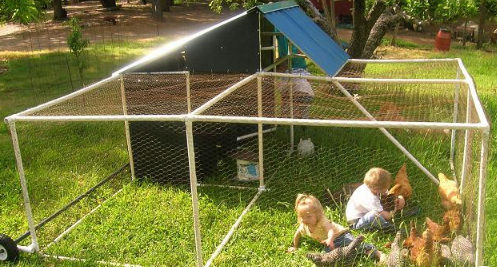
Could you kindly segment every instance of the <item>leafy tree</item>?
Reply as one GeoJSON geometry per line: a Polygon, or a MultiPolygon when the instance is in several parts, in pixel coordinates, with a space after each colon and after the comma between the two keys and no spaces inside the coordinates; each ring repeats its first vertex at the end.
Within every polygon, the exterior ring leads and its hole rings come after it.
{"type": "Polygon", "coordinates": [[[86,49],[89,44],[89,40],[83,39],[81,28],[79,24],[79,19],[73,18],[68,21],[68,23],[72,29],[67,38],[67,42],[70,52],[75,56],[81,81],[83,81],[83,71],[86,66],[85,62],[81,60],[80,56],[82,52],[86,49]]]}
{"type": "Polygon", "coordinates": [[[497,17],[497,0],[478,0],[479,25],[478,30],[478,34],[477,49],[481,49],[483,45],[484,35],[484,26],[487,19],[493,17],[497,17]]]}
{"type": "Polygon", "coordinates": [[[26,24],[30,22],[37,21],[40,17],[42,13],[36,4],[34,0],[0,0],[0,21],[12,21],[21,23],[26,24]]]}

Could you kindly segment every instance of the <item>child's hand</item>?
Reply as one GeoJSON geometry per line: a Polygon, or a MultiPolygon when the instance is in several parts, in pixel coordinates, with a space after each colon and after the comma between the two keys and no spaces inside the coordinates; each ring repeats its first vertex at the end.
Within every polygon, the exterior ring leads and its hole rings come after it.
{"type": "Polygon", "coordinates": [[[325,240],[322,240],[320,243],[327,246],[329,248],[331,249],[329,250],[333,250],[335,248],[334,243],[332,239],[329,238],[325,240]]]}
{"type": "Polygon", "coordinates": [[[297,248],[292,246],[288,248],[287,251],[289,253],[293,253],[293,252],[297,251],[297,248]]]}
{"type": "Polygon", "coordinates": [[[396,199],[395,204],[395,210],[398,210],[396,211],[403,209],[405,206],[405,201],[403,197],[401,196],[400,196],[396,199]]]}

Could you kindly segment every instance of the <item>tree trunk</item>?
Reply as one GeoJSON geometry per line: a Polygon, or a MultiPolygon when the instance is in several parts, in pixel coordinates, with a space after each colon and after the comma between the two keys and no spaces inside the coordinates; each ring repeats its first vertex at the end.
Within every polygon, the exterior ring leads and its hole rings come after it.
{"type": "Polygon", "coordinates": [[[102,5],[102,7],[107,8],[113,8],[117,6],[116,4],[116,0],[100,0],[100,1],[102,5]]]}
{"type": "Polygon", "coordinates": [[[162,0],[162,11],[165,12],[169,12],[170,10],[170,4],[169,6],[170,0],[162,0]]]}
{"type": "Polygon", "coordinates": [[[396,44],[396,40],[398,33],[400,25],[400,22],[397,22],[395,26],[394,33],[393,31],[392,39],[390,44],[391,46],[395,46],[396,44]]]}
{"type": "Polygon", "coordinates": [[[162,5],[163,0],[152,0],[152,18],[157,21],[163,21],[162,7],[163,3],[162,5]]]}
{"type": "Polygon", "coordinates": [[[476,47],[477,49],[481,49],[483,44],[484,34],[484,27],[485,21],[487,17],[488,12],[486,4],[487,1],[482,1],[480,2],[479,11],[479,16],[478,35],[477,45],[476,47]]]}
{"type": "Polygon", "coordinates": [[[67,18],[67,12],[66,10],[62,8],[62,1],[60,0],[53,0],[52,5],[53,5],[54,15],[53,19],[57,21],[66,20],[67,18]]]}
{"type": "Polygon", "coordinates": [[[354,0],[354,8],[353,17],[354,23],[354,30],[352,34],[350,47],[346,52],[353,58],[362,58],[363,51],[370,34],[372,28],[380,16],[387,7],[385,2],[381,0],[376,1],[370,11],[367,18],[364,16],[365,12],[366,6],[365,0],[354,0]]]}
{"type": "Polygon", "coordinates": [[[116,0],[100,0],[100,2],[103,8],[115,8],[116,6],[116,0]]]}
{"type": "Polygon", "coordinates": [[[370,33],[362,53],[361,58],[369,59],[373,54],[375,50],[380,44],[382,39],[390,27],[399,22],[402,16],[392,14],[392,8],[386,8],[376,22],[370,33]]]}

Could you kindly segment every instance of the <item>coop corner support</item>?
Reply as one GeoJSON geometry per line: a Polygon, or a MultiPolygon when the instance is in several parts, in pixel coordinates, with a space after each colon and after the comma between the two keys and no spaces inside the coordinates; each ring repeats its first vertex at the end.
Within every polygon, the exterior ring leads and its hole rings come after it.
{"type": "MultiPolygon", "coordinates": [[[[264,188],[265,185],[264,180],[264,169],[263,150],[264,152],[263,145],[263,126],[262,122],[258,122],[258,148],[259,172],[259,176],[260,188],[264,188]]],[[[257,75],[257,86],[258,108],[258,117],[263,117],[262,96],[262,79],[261,75],[257,75]]]]}
{"type": "Polygon", "coordinates": [[[25,176],[22,160],[19,144],[15,123],[15,117],[9,117],[4,120],[8,123],[11,133],[14,151],[18,170],[24,202],[25,209],[28,222],[28,226],[32,242],[28,247],[18,246],[18,249],[22,251],[31,253],[39,251],[39,246],[35,230],[35,225],[32,212],[25,176]]]}
{"type": "MultiPolygon", "coordinates": [[[[131,173],[131,180],[134,181],[135,179],[135,174],[134,161],[132,148],[131,143],[130,130],[129,125],[129,121],[125,119],[124,123],[125,127],[125,133],[128,152],[129,161],[131,173]]],[[[127,117],[127,104],[125,91],[124,80],[124,76],[122,73],[120,77],[121,100],[122,100],[123,115],[127,117]]]]}
{"type": "Polygon", "coordinates": [[[192,199],[193,218],[194,226],[195,241],[197,262],[198,267],[203,267],[202,253],[202,249],[200,227],[199,210],[199,206],[197,190],[197,182],[195,161],[195,157],[192,120],[193,120],[192,115],[187,115],[185,118],[186,131],[187,145],[189,164],[190,174],[190,184],[192,199]]]}
{"type": "Polygon", "coordinates": [[[482,131],[481,154],[479,180],[478,203],[477,233],[476,242],[476,247],[475,266],[479,266],[483,265],[483,241],[485,233],[484,231],[485,215],[485,191],[487,172],[488,149],[489,144],[490,134],[490,127],[488,127],[482,131]]]}

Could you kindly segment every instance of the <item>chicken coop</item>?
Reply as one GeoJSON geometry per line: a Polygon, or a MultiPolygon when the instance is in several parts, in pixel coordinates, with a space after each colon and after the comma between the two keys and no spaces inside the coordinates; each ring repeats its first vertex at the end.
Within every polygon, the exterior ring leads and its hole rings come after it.
{"type": "Polygon", "coordinates": [[[351,60],[292,0],[259,6],[187,38],[170,43],[115,73],[111,77],[62,97],[6,118],[11,132],[26,215],[24,219],[12,219],[13,229],[1,229],[0,260],[12,260],[22,251],[62,260],[87,261],[119,266],[307,266],[303,256],[283,253],[291,242],[296,225],[293,204],[298,193],[310,193],[319,198],[333,221],[346,224],[342,204],[330,199],[329,195],[349,183],[360,182],[370,167],[382,167],[395,175],[405,162],[414,196],[408,202],[420,207],[420,213],[411,218],[421,227],[426,216],[440,223],[444,212],[438,191],[438,173],[442,173],[456,182],[461,195],[464,223],[458,234],[470,239],[474,252],[469,264],[479,266],[483,263],[485,185],[490,127],[472,79],[460,59],[392,60],[351,60]],[[313,75],[276,72],[277,66],[284,63],[291,67],[295,58],[305,58],[313,75]],[[311,101],[303,103],[292,89],[303,81],[311,85],[314,94],[311,101]],[[277,52],[281,36],[288,40],[288,53],[284,55],[277,52]],[[293,53],[291,47],[298,47],[298,53],[293,53]]]}

